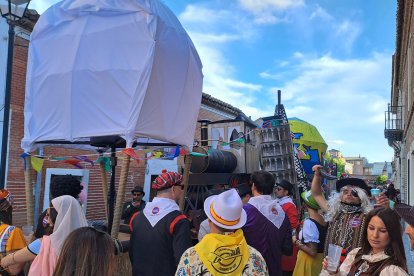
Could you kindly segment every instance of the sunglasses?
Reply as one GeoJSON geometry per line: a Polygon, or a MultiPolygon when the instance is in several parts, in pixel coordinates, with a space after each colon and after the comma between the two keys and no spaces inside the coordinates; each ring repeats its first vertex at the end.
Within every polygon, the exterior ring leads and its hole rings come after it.
{"type": "Polygon", "coordinates": [[[283,190],[283,188],[281,187],[276,187],[276,190],[279,191],[283,190]]]}
{"type": "Polygon", "coordinates": [[[133,196],[140,196],[144,194],[141,193],[133,193],[133,196]]]}

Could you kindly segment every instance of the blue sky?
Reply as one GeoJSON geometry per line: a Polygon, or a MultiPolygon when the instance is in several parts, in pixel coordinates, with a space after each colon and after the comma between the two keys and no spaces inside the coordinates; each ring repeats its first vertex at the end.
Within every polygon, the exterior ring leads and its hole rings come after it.
{"type": "MultiPolygon", "coordinates": [[[[395,27],[396,1],[358,0],[210,0],[203,1],[177,0],[164,0],[165,4],[176,14],[194,42],[203,63],[204,83],[203,91],[240,109],[253,119],[273,115],[277,97],[276,90],[282,90],[282,98],[288,117],[297,117],[316,126],[330,148],[340,149],[345,156],[366,156],[370,162],[392,161],[393,152],[384,138],[384,112],[390,99],[391,75],[391,61],[395,48],[395,27]]],[[[50,0],[37,0],[30,3],[30,8],[35,9],[40,13],[58,1],[50,0]]]]}

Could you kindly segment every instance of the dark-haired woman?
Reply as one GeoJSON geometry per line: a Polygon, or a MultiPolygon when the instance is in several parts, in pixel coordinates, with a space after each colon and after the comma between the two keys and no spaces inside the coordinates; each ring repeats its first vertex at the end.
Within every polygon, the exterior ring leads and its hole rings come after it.
{"type": "MultiPolygon", "coordinates": [[[[35,240],[25,247],[9,255],[8,255],[1,259],[1,266],[5,268],[12,266],[16,264],[22,266],[27,262],[33,261],[40,251],[41,244],[42,238],[35,240]]],[[[42,223],[45,230],[45,235],[49,235],[52,234],[57,215],[57,212],[53,206],[46,210],[46,214],[42,223]]]]}
{"type": "MultiPolygon", "coordinates": [[[[73,197],[79,201],[82,205],[83,195],[83,186],[79,179],[79,177],[68,174],[68,175],[54,175],[51,181],[50,188],[51,199],[53,199],[64,195],[68,195],[73,197]]],[[[43,237],[43,235],[50,235],[53,229],[44,226],[45,217],[46,215],[46,210],[40,214],[37,226],[34,233],[34,238],[38,239],[43,237]]]]}
{"type": "Polygon", "coordinates": [[[368,222],[364,228],[362,239],[362,247],[354,249],[349,253],[344,261],[337,271],[327,271],[328,261],[327,256],[322,264],[324,268],[320,275],[339,275],[343,276],[347,275],[368,276],[385,276],[389,275],[398,276],[408,276],[402,236],[402,231],[399,219],[395,212],[389,208],[379,207],[369,212],[366,219],[368,222]]]}
{"type": "Polygon", "coordinates": [[[88,276],[92,275],[109,276],[113,275],[114,246],[114,242],[108,234],[90,227],[82,227],[72,232],[67,238],[62,247],[61,253],[59,257],[57,265],[53,275],[56,276],[88,276]]]}
{"type": "Polygon", "coordinates": [[[302,229],[299,233],[299,238],[293,237],[293,242],[299,247],[299,251],[295,267],[293,272],[293,276],[301,276],[305,275],[310,276],[318,276],[323,266],[322,265],[324,246],[327,230],[327,224],[322,216],[318,212],[320,207],[312,196],[310,191],[306,191],[301,194],[301,197],[310,217],[304,221],[302,229]]]}

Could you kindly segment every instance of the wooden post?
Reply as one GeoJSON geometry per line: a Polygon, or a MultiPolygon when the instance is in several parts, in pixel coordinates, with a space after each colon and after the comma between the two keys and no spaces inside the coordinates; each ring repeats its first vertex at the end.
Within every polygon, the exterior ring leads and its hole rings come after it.
{"type": "Polygon", "coordinates": [[[112,226],[111,235],[114,239],[118,237],[119,229],[121,218],[123,204],[125,196],[125,192],[128,174],[131,156],[124,154],[124,158],[123,156],[121,171],[119,183],[117,196],[116,199],[114,215],[112,226]]]}
{"type": "Polygon", "coordinates": [[[35,226],[34,225],[34,202],[33,193],[32,178],[32,174],[31,157],[27,155],[26,160],[25,181],[26,206],[27,210],[26,209],[27,219],[27,225],[35,226]]]}
{"type": "Polygon", "coordinates": [[[189,174],[191,166],[192,160],[192,154],[191,156],[190,154],[185,156],[184,166],[184,170],[183,181],[184,189],[181,197],[179,203],[180,210],[183,212],[184,211],[186,194],[187,194],[189,179],[189,174]]]}
{"type": "Polygon", "coordinates": [[[100,166],[102,182],[102,187],[103,197],[105,208],[105,212],[106,218],[108,221],[108,187],[107,174],[105,168],[105,164],[104,162],[100,162],[100,166]]]}

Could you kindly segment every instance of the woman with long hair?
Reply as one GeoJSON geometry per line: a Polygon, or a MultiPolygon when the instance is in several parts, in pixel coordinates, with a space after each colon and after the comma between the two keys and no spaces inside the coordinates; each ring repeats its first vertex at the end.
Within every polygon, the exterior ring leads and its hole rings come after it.
{"type": "Polygon", "coordinates": [[[301,230],[298,237],[293,236],[293,242],[299,247],[299,251],[295,267],[293,272],[293,276],[302,276],[306,275],[311,276],[318,276],[322,268],[322,264],[325,240],[327,231],[327,224],[322,216],[318,211],[320,207],[312,196],[310,191],[304,191],[301,195],[304,204],[302,205],[308,210],[309,218],[305,219],[301,230]]]}
{"type": "Polygon", "coordinates": [[[389,208],[383,207],[379,207],[372,210],[367,214],[366,221],[368,222],[363,229],[362,242],[362,246],[351,251],[347,256],[345,260],[336,271],[327,271],[328,261],[328,257],[324,258],[323,266],[324,268],[320,275],[339,275],[343,276],[348,275],[361,275],[384,276],[388,275],[399,276],[403,276],[408,275],[403,243],[402,238],[402,230],[399,218],[395,212],[389,208]]]}
{"type": "Polygon", "coordinates": [[[59,257],[57,265],[53,275],[58,276],[88,276],[92,275],[109,276],[113,275],[114,247],[114,242],[110,236],[106,233],[95,229],[91,227],[82,227],[72,232],[67,238],[62,247],[61,253],[59,257]]]}

